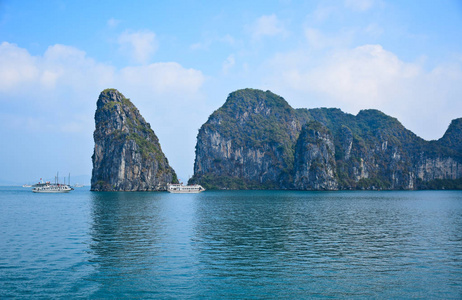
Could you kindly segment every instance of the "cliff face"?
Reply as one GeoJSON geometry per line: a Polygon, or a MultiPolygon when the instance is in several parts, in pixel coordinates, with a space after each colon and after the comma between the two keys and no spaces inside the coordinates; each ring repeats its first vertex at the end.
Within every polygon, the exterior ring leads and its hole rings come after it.
{"type": "Polygon", "coordinates": [[[199,131],[196,148],[196,158],[194,168],[194,176],[191,182],[200,182],[209,187],[250,188],[291,188],[291,170],[294,158],[292,146],[296,141],[302,124],[301,119],[284,99],[270,92],[266,92],[250,89],[232,92],[223,107],[213,113],[199,131]]]}
{"type": "Polygon", "coordinates": [[[173,169],[169,166],[168,161],[162,151],[157,137],[134,105],[118,91],[114,89],[108,89],[101,93],[97,102],[97,109],[95,115],[95,126],[94,136],[95,146],[92,158],[93,164],[91,191],[151,191],[164,190],[169,182],[177,182],[176,175],[173,169]]]}
{"type": "Polygon", "coordinates": [[[356,116],[344,113],[338,109],[292,109],[284,99],[268,91],[247,89],[231,93],[224,105],[212,114],[199,131],[196,148],[196,158],[192,182],[200,183],[209,188],[254,188],[320,190],[355,189],[408,189],[457,187],[461,184],[462,172],[462,119],[454,120],[443,138],[438,141],[425,141],[403,127],[399,121],[376,110],[363,110],[356,116]]]}
{"type": "Polygon", "coordinates": [[[336,178],[336,168],[334,138],[329,130],[319,122],[313,121],[307,124],[303,127],[296,144],[295,150],[294,177],[294,188],[302,190],[335,190],[339,187],[336,178]]]}

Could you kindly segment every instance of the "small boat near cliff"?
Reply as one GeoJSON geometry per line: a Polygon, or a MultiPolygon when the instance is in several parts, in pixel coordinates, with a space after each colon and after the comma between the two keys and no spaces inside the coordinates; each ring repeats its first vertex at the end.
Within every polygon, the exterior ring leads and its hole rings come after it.
{"type": "Polygon", "coordinates": [[[66,184],[51,184],[49,182],[42,184],[38,184],[31,190],[35,193],[65,193],[69,192],[73,190],[73,188],[72,188],[66,184]]]}
{"type": "MultiPolygon", "coordinates": [[[[71,184],[59,184],[58,174],[55,178],[55,183],[51,185],[50,181],[44,182],[41,178],[39,183],[35,184],[32,189],[32,192],[37,193],[66,193],[71,191],[74,190],[70,185],[71,184]]],[[[69,176],[69,183],[70,183],[70,174],[69,176]]]]}
{"type": "Polygon", "coordinates": [[[200,185],[189,185],[185,186],[182,184],[169,184],[167,187],[167,191],[171,193],[199,193],[206,190],[200,185]]]}

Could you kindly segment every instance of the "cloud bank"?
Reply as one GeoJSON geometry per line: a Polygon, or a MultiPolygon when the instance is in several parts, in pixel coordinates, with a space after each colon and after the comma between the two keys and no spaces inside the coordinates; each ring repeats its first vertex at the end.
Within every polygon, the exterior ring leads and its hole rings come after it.
{"type": "Polygon", "coordinates": [[[339,107],[346,111],[354,114],[363,109],[373,108],[381,110],[403,122],[407,128],[421,128],[417,134],[425,138],[443,135],[442,129],[447,127],[451,119],[458,118],[462,109],[462,102],[457,99],[462,93],[462,71],[460,63],[440,64],[431,69],[426,69],[424,61],[406,62],[400,59],[393,53],[384,49],[380,44],[359,46],[352,49],[335,49],[314,61],[309,50],[278,54],[268,63],[270,67],[263,72],[271,74],[268,80],[275,89],[296,100],[294,104],[299,107],[311,107],[328,106],[339,107]],[[439,118],[435,118],[437,113],[439,118]]]}
{"type": "MultiPolygon", "coordinates": [[[[62,45],[54,45],[49,47],[43,55],[32,56],[27,50],[13,44],[3,42],[0,46],[0,101],[9,103],[11,108],[10,113],[19,118],[23,117],[28,107],[36,110],[35,118],[40,121],[41,126],[49,127],[42,123],[47,119],[51,121],[58,119],[63,123],[62,130],[70,129],[77,132],[79,124],[83,131],[93,126],[91,118],[83,118],[73,111],[84,113],[94,110],[94,104],[100,91],[109,87],[119,88],[123,93],[133,92],[141,103],[151,103],[157,99],[157,106],[165,106],[164,98],[169,97],[177,103],[185,103],[190,101],[182,95],[189,95],[193,100],[200,91],[205,79],[201,71],[185,68],[176,62],[156,63],[139,66],[134,66],[117,69],[113,66],[96,62],[87,56],[85,52],[73,47],[62,45]],[[50,105],[61,108],[57,111],[47,109],[50,105]],[[67,117],[60,119],[64,112],[67,117]],[[48,118],[42,119],[43,115],[47,114],[48,118]]],[[[32,122],[33,114],[25,124],[32,122]]]]}
{"type": "MultiPolygon", "coordinates": [[[[201,90],[206,78],[201,71],[191,68],[186,68],[175,62],[161,62],[136,66],[130,66],[118,69],[111,65],[99,63],[87,56],[85,52],[76,48],[57,44],[49,47],[43,55],[32,55],[25,49],[11,43],[3,42],[0,46],[0,102],[6,109],[0,113],[0,126],[12,134],[17,131],[22,136],[28,133],[33,135],[47,132],[51,133],[63,142],[67,139],[59,134],[73,135],[72,143],[88,151],[80,151],[81,155],[88,155],[85,166],[91,163],[89,159],[93,143],[91,138],[94,127],[93,115],[96,108],[96,101],[99,94],[104,88],[116,88],[133,101],[145,118],[152,126],[161,141],[162,147],[179,174],[190,174],[195,153],[189,149],[186,154],[178,153],[177,149],[193,148],[198,128],[206,117],[209,109],[204,108],[204,99],[201,90]],[[180,133],[185,136],[181,139],[170,139],[180,133]]],[[[73,172],[88,172],[75,170],[73,172]]]]}

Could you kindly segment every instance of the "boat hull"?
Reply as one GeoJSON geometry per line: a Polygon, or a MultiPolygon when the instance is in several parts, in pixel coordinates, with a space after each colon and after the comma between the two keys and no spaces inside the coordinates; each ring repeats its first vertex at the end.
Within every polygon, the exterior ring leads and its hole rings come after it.
{"type": "Polygon", "coordinates": [[[32,192],[37,193],[67,193],[73,190],[74,189],[67,187],[69,186],[58,186],[60,187],[52,186],[46,186],[44,187],[36,187],[32,189],[32,192]]]}
{"type": "Polygon", "coordinates": [[[72,190],[62,190],[58,191],[48,190],[32,190],[32,192],[37,193],[68,193],[72,190]]]}
{"type": "Polygon", "coordinates": [[[199,191],[199,190],[190,191],[174,190],[168,190],[168,192],[173,193],[182,194],[186,193],[184,194],[199,193],[203,191],[204,190],[199,191]]]}

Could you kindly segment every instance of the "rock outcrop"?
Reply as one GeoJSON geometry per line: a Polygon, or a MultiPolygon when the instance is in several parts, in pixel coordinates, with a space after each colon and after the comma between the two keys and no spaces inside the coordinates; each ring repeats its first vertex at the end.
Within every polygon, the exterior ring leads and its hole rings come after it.
{"type": "Polygon", "coordinates": [[[295,143],[304,120],[288,104],[283,98],[269,92],[248,89],[234,92],[230,94],[225,104],[218,110],[214,112],[200,130],[197,138],[196,157],[192,182],[200,182],[211,188],[232,188],[236,189],[259,188],[291,188],[292,177],[291,170],[293,165],[294,155],[292,147],[295,143]]]}
{"type": "Polygon", "coordinates": [[[302,190],[335,190],[339,187],[336,178],[336,167],[334,139],[329,129],[316,121],[312,121],[305,125],[302,129],[296,144],[295,151],[294,174],[294,188],[302,190]]]}
{"type": "Polygon", "coordinates": [[[459,118],[452,121],[444,135],[438,142],[445,146],[450,148],[455,151],[455,152],[460,153],[462,152],[462,118],[459,118]]]}
{"type": "Polygon", "coordinates": [[[363,189],[414,189],[437,188],[462,188],[462,119],[454,120],[443,137],[437,141],[425,141],[404,127],[399,121],[376,110],[363,110],[355,116],[336,109],[319,108],[315,109],[294,109],[282,98],[268,91],[246,89],[231,93],[223,106],[213,113],[199,131],[197,139],[194,173],[190,183],[199,183],[208,188],[241,189],[289,189],[312,190],[363,189]]]}
{"type": "Polygon", "coordinates": [[[91,191],[154,191],[165,190],[168,183],[178,183],[174,170],[170,167],[167,159],[163,153],[157,137],[151,128],[150,124],[146,122],[132,102],[115,89],[107,89],[101,93],[97,102],[97,109],[95,115],[95,126],[94,136],[95,146],[92,158],[93,164],[91,191]]]}

